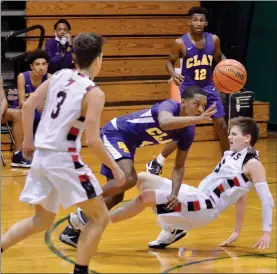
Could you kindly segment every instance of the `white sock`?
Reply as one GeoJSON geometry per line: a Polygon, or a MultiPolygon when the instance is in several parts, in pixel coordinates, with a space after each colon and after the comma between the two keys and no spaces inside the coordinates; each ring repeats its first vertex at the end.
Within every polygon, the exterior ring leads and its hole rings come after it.
{"type": "Polygon", "coordinates": [[[157,160],[158,164],[162,165],[163,166],[165,162],[166,158],[161,155],[163,154],[159,154],[159,157],[158,155],[157,160]]]}
{"type": "Polygon", "coordinates": [[[20,151],[16,151],[15,153],[14,151],[14,155],[18,154],[20,151]]]}

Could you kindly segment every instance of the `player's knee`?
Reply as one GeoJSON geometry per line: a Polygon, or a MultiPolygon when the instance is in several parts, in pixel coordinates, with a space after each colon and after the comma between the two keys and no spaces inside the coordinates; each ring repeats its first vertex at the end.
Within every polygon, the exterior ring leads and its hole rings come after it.
{"type": "Polygon", "coordinates": [[[151,178],[148,178],[152,176],[149,173],[145,172],[141,172],[137,175],[138,177],[136,185],[139,190],[142,191],[144,187],[144,184],[151,178]]]}
{"type": "Polygon", "coordinates": [[[134,172],[130,173],[126,173],[125,176],[126,174],[126,190],[127,190],[135,186],[137,182],[138,178],[136,173],[134,172]]]}
{"type": "Polygon", "coordinates": [[[105,228],[109,223],[110,219],[109,213],[107,208],[105,207],[103,210],[95,212],[94,216],[88,217],[88,222],[93,222],[93,225],[95,225],[104,230],[105,228]]]}
{"type": "Polygon", "coordinates": [[[155,191],[153,190],[144,190],[140,193],[139,198],[143,203],[144,205],[149,206],[154,206],[155,204],[155,191]]]}

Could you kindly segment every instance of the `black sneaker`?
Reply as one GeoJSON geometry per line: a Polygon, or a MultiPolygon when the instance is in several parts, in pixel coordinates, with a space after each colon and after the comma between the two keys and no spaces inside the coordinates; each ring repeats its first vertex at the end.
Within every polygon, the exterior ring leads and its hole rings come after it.
{"type": "Polygon", "coordinates": [[[31,166],[31,161],[29,161],[25,160],[21,151],[18,152],[13,154],[12,161],[10,165],[12,166],[10,167],[17,168],[30,168],[31,166]]]}
{"type": "Polygon", "coordinates": [[[157,160],[158,159],[155,159],[151,161],[147,164],[146,163],[146,168],[147,172],[155,175],[159,175],[162,174],[162,168],[163,166],[158,163],[157,160]]]}
{"type": "Polygon", "coordinates": [[[78,231],[74,230],[71,226],[67,226],[61,234],[60,233],[59,240],[62,242],[73,247],[77,248],[77,245],[80,234],[80,231],[78,231]]]}

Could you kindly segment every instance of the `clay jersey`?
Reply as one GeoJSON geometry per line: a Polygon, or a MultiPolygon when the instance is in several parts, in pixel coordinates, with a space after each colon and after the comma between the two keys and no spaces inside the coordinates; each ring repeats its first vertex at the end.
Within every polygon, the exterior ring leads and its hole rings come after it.
{"type": "Polygon", "coordinates": [[[251,148],[246,148],[239,152],[227,151],[212,173],[202,180],[198,188],[200,190],[210,197],[215,204],[219,212],[223,211],[225,209],[235,203],[240,198],[248,192],[253,187],[253,183],[243,174],[243,166],[246,161],[254,157],[257,158],[257,153],[251,148]]]}
{"type": "Polygon", "coordinates": [[[125,115],[111,121],[113,125],[121,134],[124,138],[126,143],[131,147],[136,147],[152,145],[159,144],[164,144],[173,141],[177,142],[178,148],[185,151],[188,151],[194,139],[195,133],[195,126],[190,126],[178,129],[170,130],[162,130],[159,124],[158,118],[159,112],[166,111],[172,113],[173,116],[179,116],[180,108],[180,104],[173,100],[167,100],[160,103],[154,104],[151,108],[125,115]]]}
{"type": "Polygon", "coordinates": [[[81,136],[84,129],[84,119],[86,118],[81,116],[81,108],[84,95],[94,87],[96,86],[95,84],[88,76],[80,74],[77,70],[64,69],[55,73],[51,79],[47,93],[46,100],[40,123],[39,124],[35,137],[35,147],[60,151],[75,151],[79,152],[81,148],[81,136]]]}
{"type": "Polygon", "coordinates": [[[213,85],[212,76],[212,72],[213,70],[212,65],[213,61],[213,57],[215,49],[213,38],[211,33],[206,32],[204,33],[206,42],[203,49],[198,49],[192,42],[188,34],[184,34],[181,38],[185,44],[186,50],[186,56],[183,58],[181,74],[186,77],[185,78],[180,88],[182,91],[186,87],[190,86],[195,85],[202,87],[208,86],[209,85],[213,85]]]}

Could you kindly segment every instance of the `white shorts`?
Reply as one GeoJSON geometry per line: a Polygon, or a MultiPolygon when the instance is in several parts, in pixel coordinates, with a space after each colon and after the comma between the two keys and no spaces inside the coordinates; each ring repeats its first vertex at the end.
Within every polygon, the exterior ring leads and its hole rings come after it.
{"type": "Polygon", "coordinates": [[[75,153],[54,151],[41,149],[37,149],[34,154],[32,165],[27,177],[25,185],[20,197],[20,201],[27,202],[34,205],[40,205],[48,211],[55,213],[57,214],[60,203],[65,209],[73,205],[87,200],[93,198],[102,194],[102,189],[97,179],[88,167],[82,162],[79,154],[75,153]]]}
{"type": "Polygon", "coordinates": [[[214,204],[205,193],[194,187],[184,184],[182,184],[179,192],[178,199],[180,203],[175,209],[175,212],[168,212],[164,205],[168,202],[167,198],[170,193],[172,188],[172,184],[171,180],[165,178],[163,183],[154,184],[151,188],[150,184],[145,187],[155,189],[157,206],[156,211],[158,218],[159,223],[165,228],[172,229],[180,229],[186,231],[207,225],[207,224],[216,219],[218,212],[214,204]]]}

